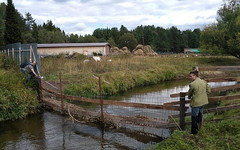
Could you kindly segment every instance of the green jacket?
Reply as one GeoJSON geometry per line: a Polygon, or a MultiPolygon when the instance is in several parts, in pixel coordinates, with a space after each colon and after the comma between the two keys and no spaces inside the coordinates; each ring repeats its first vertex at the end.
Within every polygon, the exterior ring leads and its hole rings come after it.
{"type": "Polygon", "coordinates": [[[201,78],[197,78],[192,82],[190,83],[189,88],[188,94],[188,98],[191,99],[190,104],[190,106],[195,107],[202,106],[206,104],[208,104],[208,98],[207,94],[211,92],[211,90],[209,86],[206,81],[199,79],[201,78]]]}

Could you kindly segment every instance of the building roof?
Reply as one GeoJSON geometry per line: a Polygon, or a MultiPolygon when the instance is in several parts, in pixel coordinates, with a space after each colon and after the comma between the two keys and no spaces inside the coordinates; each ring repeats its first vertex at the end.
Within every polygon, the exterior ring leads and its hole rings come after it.
{"type": "Polygon", "coordinates": [[[200,50],[196,48],[186,48],[185,47],[184,52],[186,52],[199,53],[200,53],[200,50]]]}
{"type": "Polygon", "coordinates": [[[62,47],[102,47],[107,45],[111,47],[109,43],[105,42],[106,43],[59,43],[43,44],[37,44],[37,47],[40,48],[47,48],[62,47]]]}

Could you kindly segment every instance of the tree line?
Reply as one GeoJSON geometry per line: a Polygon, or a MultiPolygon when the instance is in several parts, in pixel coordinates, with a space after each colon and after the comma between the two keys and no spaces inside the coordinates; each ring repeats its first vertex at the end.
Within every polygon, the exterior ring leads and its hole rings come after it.
{"type": "Polygon", "coordinates": [[[51,20],[47,20],[47,22],[41,25],[37,25],[34,19],[28,11],[24,16],[17,11],[14,6],[12,0],[8,0],[7,5],[5,3],[1,3],[0,8],[0,27],[1,31],[0,36],[1,46],[8,44],[19,42],[24,43],[72,43],[103,42],[109,42],[113,47],[116,46],[120,48],[126,46],[132,51],[138,44],[151,45],[154,50],[158,52],[182,52],[185,47],[191,47],[195,48],[199,46],[200,29],[182,31],[175,27],[172,27],[168,29],[165,29],[161,27],[149,26],[139,26],[132,30],[128,30],[123,24],[119,29],[117,27],[109,28],[99,28],[94,30],[92,35],[88,34],[83,36],[76,34],[67,34],[62,30],[54,25],[51,20]]]}
{"type": "Polygon", "coordinates": [[[229,54],[236,57],[240,60],[240,1],[238,0],[226,0],[224,4],[222,6],[217,12],[218,16],[217,17],[217,23],[212,24],[205,27],[203,31],[201,33],[200,43],[200,47],[203,51],[211,54],[218,55],[229,54]]]}
{"type": "Polygon", "coordinates": [[[240,13],[239,0],[225,0],[223,5],[217,12],[217,23],[206,26],[202,31],[198,28],[191,30],[182,31],[173,26],[169,28],[165,29],[161,27],[155,27],[154,25],[138,26],[135,29],[129,30],[123,25],[118,29],[117,27],[107,28],[99,28],[94,30],[92,34],[81,35],[70,33],[72,34],[67,34],[62,30],[54,25],[52,21],[49,20],[41,25],[37,25],[34,19],[29,12],[24,15],[20,14],[15,8],[12,0],[8,0],[6,5],[5,3],[1,3],[0,8],[0,46],[4,46],[4,45],[18,42],[25,43],[80,43],[103,42],[109,42],[112,47],[116,46],[120,48],[127,46],[131,51],[139,44],[149,45],[157,52],[165,52],[178,53],[183,52],[184,48],[199,48],[206,53],[215,54],[230,54],[239,58],[240,44],[240,13]]]}

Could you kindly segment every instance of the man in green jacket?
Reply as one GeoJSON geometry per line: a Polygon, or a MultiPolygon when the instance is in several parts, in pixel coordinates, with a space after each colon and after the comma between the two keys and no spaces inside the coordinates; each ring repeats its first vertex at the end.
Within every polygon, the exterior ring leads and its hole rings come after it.
{"type": "Polygon", "coordinates": [[[190,75],[190,77],[193,81],[190,83],[189,88],[188,94],[188,98],[192,100],[190,101],[191,111],[191,117],[192,123],[191,132],[192,134],[196,134],[200,128],[202,124],[203,110],[203,106],[207,104],[208,104],[208,98],[207,94],[211,92],[211,90],[209,86],[206,81],[202,80],[198,77],[198,71],[193,71],[189,73],[190,75]]]}

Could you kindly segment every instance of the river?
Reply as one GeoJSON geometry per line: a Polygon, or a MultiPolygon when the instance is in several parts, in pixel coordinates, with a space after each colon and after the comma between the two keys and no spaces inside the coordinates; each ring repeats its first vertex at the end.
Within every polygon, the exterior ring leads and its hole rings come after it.
{"type": "MultiPolygon", "coordinates": [[[[51,150],[110,150],[118,149],[121,150],[150,148],[149,147],[153,144],[160,142],[165,138],[169,137],[170,133],[169,129],[158,129],[138,127],[128,126],[122,126],[115,129],[110,129],[104,130],[99,126],[77,123],[73,123],[68,116],[63,116],[58,113],[49,111],[45,111],[45,112],[29,116],[25,119],[14,121],[0,122],[0,149],[13,150],[42,150],[46,149],[51,150]]],[[[160,104],[165,102],[174,101],[169,96],[169,94],[187,91],[189,82],[188,80],[179,81],[165,82],[164,83],[152,86],[137,88],[131,90],[121,95],[107,98],[110,99],[119,101],[134,102],[160,104]]],[[[125,107],[118,109],[112,106],[104,106],[104,110],[113,114],[120,114],[145,115],[155,117],[161,113],[165,112],[156,112],[154,111],[148,112],[148,108],[147,110],[131,108],[131,109],[125,107]]],[[[211,87],[227,86],[236,84],[236,82],[223,82],[219,83],[209,83],[211,87]]],[[[89,108],[92,109],[99,110],[98,106],[89,108]]],[[[160,117],[168,116],[168,113],[160,117]]]]}

